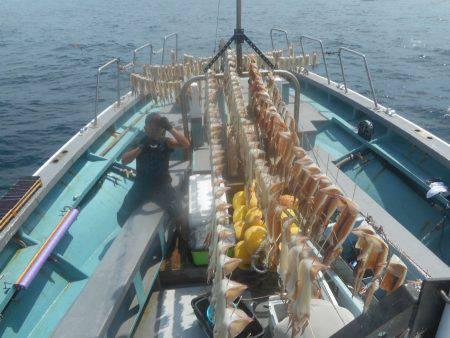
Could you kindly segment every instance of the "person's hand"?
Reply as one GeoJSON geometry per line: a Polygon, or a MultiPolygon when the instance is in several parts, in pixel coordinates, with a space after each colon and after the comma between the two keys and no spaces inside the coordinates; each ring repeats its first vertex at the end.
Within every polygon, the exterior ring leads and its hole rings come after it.
{"type": "Polygon", "coordinates": [[[168,131],[170,131],[172,128],[172,126],[168,119],[168,118],[163,116],[163,118],[162,116],[159,122],[160,127],[168,131]]]}
{"type": "Polygon", "coordinates": [[[149,138],[146,136],[142,138],[139,143],[138,147],[142,152],[149,144],[149,138]]]}

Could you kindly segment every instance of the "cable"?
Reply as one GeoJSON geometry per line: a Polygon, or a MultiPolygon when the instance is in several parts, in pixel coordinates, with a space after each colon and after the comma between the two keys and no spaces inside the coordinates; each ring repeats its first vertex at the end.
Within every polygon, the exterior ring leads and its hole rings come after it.
{"type": "Polygon", "coordinates": [[[217,43],[218,29],[219,24],[220,6],[220,0],[218,0],[217,11],[216,26],[215,37],[213,49],[213,53],[212,55],[214,56],[216,52],[217,43]]]}

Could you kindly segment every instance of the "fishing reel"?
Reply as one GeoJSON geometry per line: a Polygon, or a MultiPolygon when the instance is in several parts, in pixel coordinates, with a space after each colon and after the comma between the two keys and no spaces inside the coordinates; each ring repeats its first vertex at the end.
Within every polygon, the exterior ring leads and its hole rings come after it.
{"type": "Polygon", "coordinates": [[[372,141],[371,140],[374,134],[374,128],[373,123],[369,120],[363,120],[358,123],[358,131],[357,131],[359,136],[368,141],[372,141]]]}

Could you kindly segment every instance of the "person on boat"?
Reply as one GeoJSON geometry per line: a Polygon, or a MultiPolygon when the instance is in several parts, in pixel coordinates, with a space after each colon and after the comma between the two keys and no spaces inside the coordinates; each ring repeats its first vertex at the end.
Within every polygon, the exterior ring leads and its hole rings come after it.
{"type": "Polygon", "coordinates": [[[122,155],[121,162],[126,165],[136,159],[136,176],[134,184],[125,197],[122,205],[117,214],[118,223],[122,226],[133,212],[145,202],[149,201],[153,201],[167,211],[170,217],[174,218],[177,222],[181,222],[181,201],[178,199],[175,191],[171,184],[171,177],[169,171],[169,160],[171,152],[177,148],[187,149],[190,145],[189,140],[179,131],[173,127],[167,118],[157,113],[151,113],[146,116],[145,123],[145,135],[132,146],[131,150],[127,151],[122,155]],[[166,137],[165,133],[167,130],[173,137],[166,137]]]}

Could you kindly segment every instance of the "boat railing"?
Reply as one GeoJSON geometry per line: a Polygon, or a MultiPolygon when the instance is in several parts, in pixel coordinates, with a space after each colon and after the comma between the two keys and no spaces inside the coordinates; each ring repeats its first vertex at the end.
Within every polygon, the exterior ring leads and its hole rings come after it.
{"type": "Polygon", "coordinates": [[[288,32],[285,30],[280,28],[275,27],[271,28],[270,33],[270,34],[272,50],[275,50],[274,42],[273,37],[273,33],[275,32],[279,32],[284,34],[285,36],[286,43],[287,47],[287,52],[289,52],[289,43],[288,32]]]}
{"type": "Polygon", "coordinates": [[[303,57],[304,59],[306,56],[304,48],[303,40],[309,40],[314,41],[319,43],[321,50],[322,57],[324,64],[328,84],[330,84],[330,80],[327,63],[326,61],[324,49],[323,44],[321,40],[316,38],[304,35],[301,35],[299,39],[303,57]]]}
{"type": "Polygon", "coordinates": [[[98,68],[97,73],[96,92],[95,109],[94,126],[97,126],[98,108],[99,94],[100,80],[100,76],[103,70],[114,64],[116,64],[117,71],[116,84],[117,106],[118,107],[119,107],[121,103],[120,96],[120,59],[118,58],[114,58],[98,68]]]}
{"type": "Polygon", "coordinates": [[[161,65],[165,64],[164,63],[165,54],[166,44],[167,40],[171,38],[175,38],[175,63],[177,62],[178,58],[178,33],[175,32],[165,36],[164,38],[162,52],[161,61],[161,65]]]}
{"type": "MultiPolygon", "coordinates": [[[[188,120],[189,106],[187,98],[187,91],[191,84],[197,82],[206,80],[206,73],[201,75],[193,76],[184,83],[180,91],[182,118],[184,135],[189,138],[189,127],[188,120]]],[[[273,74],[280,76],[284,78],[291,84],[295,91],[294,106],[294,118],[296,126],[300,125],[299,124],[300,96],[300,83],[295,75],[289,71],[285,70],[273,70],[273,74]]],[[[224,75],[222,73],[218,73],[214,75],[217,79],[221,79],[224,75]]],[[[261,74],[265,75],[270,72],[262,70],[261,74]]],[[[248,76],[248,72],[243,72],[241,76],[248,76]]]]}
{"type": "Polygon", "coordinates": [[[341,55],[343,51],[353,54],[362,58],[363,59],[366,72],[371,92],[375,108],[378,108],[378,105],[373,85],[370,73],[368,66],[367,60],[365,55],[357,51],[344,47],[340,47],[337,54],[338,54],[341,71],[345,92],[347,93],[348,91],[345,74],[341,55]]]}
{"type": "Polygon", "coordinates": [[[133,55],[132,66],[133,73],[135,72],[135,68],[137,60],[137,53],[147,48],[149,48],[149,64],[152,64],[153,59],[154,51],[153,45],[151,43],[147,43],[137,48],[133,51],[133,55]]]}

